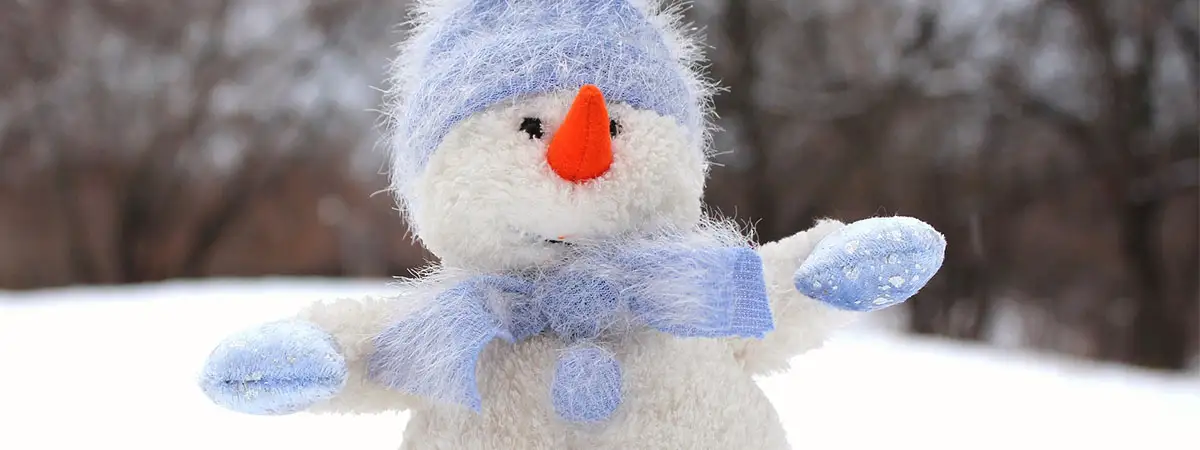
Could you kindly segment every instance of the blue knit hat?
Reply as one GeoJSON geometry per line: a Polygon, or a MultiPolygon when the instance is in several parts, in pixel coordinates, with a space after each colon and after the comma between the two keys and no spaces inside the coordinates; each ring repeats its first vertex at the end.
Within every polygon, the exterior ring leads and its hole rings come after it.
{"type": "Polygon", "coordinates": [[[393,186],[403,204],[412,204],[411,182],[423,171],[430,157],[452,127],[467,118],[494,105],[527,96],[580,88],[584,83],[599,86],[608,101],[657,112],[673,118],[692,132],[698,151],[704,151],[705,121],[709,103],[709,88],[694,70],[696,44],[680,32],[677,10],[663,10],[657,0],[426,0],[417,6],[414,29],[393,67],[387,115],[391,143],[393,186]]]}

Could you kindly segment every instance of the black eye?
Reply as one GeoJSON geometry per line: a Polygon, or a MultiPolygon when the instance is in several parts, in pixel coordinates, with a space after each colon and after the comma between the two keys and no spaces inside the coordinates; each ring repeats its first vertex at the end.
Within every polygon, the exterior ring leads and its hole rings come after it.
{"type": "Polygon", "coordinates": [[[610,120],[610,133],[611,137],[616,137],[621,132],[622,128],[621,124],[615,120],[610,120]]]}
{"type": "Polygon", "coordinates": [[[528,134],[531,139],[541,139],[544,135],[541,120],[537,118],[524,118],[520,126],[520,130],[528,134]]]}

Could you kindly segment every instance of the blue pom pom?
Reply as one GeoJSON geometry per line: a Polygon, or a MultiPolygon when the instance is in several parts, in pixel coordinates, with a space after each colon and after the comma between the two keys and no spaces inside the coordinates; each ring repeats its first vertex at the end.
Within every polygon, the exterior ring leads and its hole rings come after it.
{"type": "Polygon", "coordinates": [[[552,403],[558,415],[566,421],[581,423],[591,423],[603,421],[611,416],[621,404],[622,376],[619,364],[612,355],[600,348],[592,346],[580,346],[569,349],[559,358],[552,386],[552,403]]]}
{"type": "Polygon", "coordinates": [[[239,412],[260,415],[282,415],[298,412],[322,400],[330,398],[342,389],[347,379],[346,363],[331,335],[308,323],[296,321],[272,323],[238,333],[223,341],[211,354],[200,378],[200,385],[205,394],[217,405],[239,412]]]}
{"type": "Polygon", "coordinates": [[[946,244],[944,237],[929,225],[916,219],[905,217],[870,218],[856,222],[823,239],[794,275],[795,286],[802,294],[840,309],[866,312],[885,308],[901,303],[914,295],[929,282],[943,263],[946,244]]]}

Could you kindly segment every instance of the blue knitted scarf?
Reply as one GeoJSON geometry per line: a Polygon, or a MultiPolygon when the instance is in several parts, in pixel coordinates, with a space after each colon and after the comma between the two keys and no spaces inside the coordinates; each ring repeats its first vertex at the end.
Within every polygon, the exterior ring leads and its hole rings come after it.
{"type": "Polygon", "coordinates": [[[609,418],[621,404],[622,372],[613,351],[605,346],[619,339],[621,335],[642,327],[682,338],[761,337],[774,328],[760,258],[750,246],[727,245],[681,235],[660,235],[652,237],[581,246],[560,264],[525,273],[485,274],[470,276],[437,293],[430,301],[375,337],[375,351],[368,363],[369,377],[387,387],[438,401],[456,403],[481,412],[482,402],[475,376],[477,363],[484,348],[496,338],[515,344],[545,332],[560,341],[564,349],[558,359],[550,392],[553,407],[560,417],[570,422],[598,422],[609,418]]]}

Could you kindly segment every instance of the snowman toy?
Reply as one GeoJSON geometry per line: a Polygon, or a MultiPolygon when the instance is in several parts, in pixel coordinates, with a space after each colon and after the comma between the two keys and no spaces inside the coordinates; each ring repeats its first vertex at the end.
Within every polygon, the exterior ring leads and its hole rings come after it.
{"type": "Polygon", "coordinates": [[[199,380],[204,393],[221,407],[247,414],[410,412],[402,450],[562,449],[777,450],[791,448],[777,412],[752,377],[785,370],[791,358],[819,346],[830,333],[864,313],[900,304],[924,286],[942,265],[946,240],[928,224],[906,217],[872,218],[849,224],[824,219],[808,230],[759,247],[737,226],[704,213],[702,198],[709,165],[709,122],[712,85],[700,77],[698,44],[680,25],[679,8],[651,0],[423,0],[415,6],[414,26],[392,67],[385,112],[393,189],[416,238],[440,259],[415,277],[398,282],[393,297],[317,302],[292,317],[231,335],[211,352],[199,380]]]}

